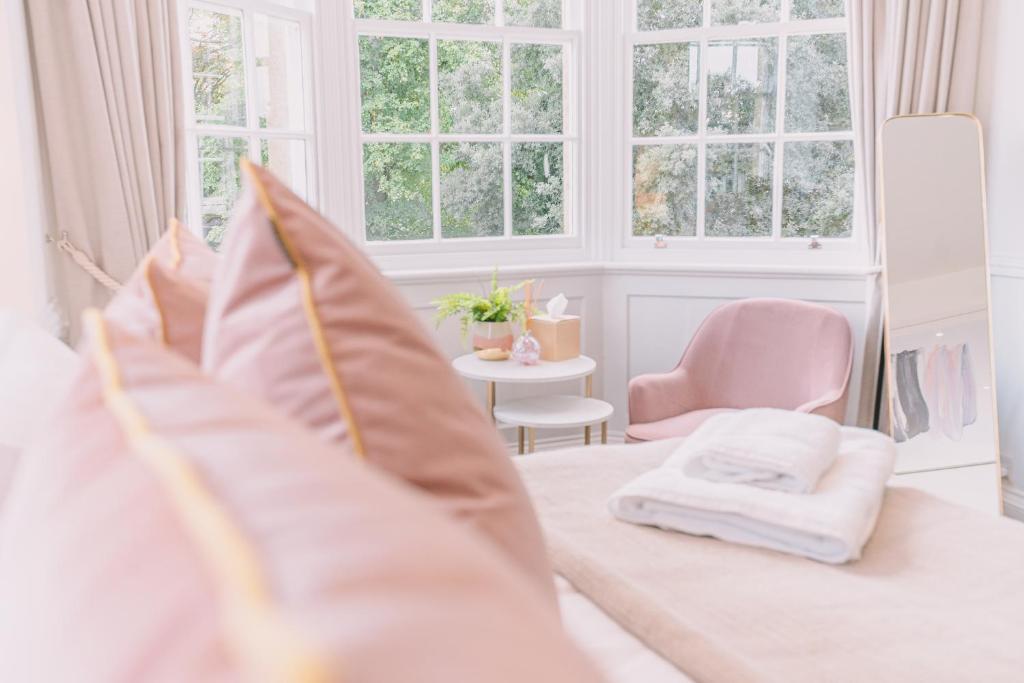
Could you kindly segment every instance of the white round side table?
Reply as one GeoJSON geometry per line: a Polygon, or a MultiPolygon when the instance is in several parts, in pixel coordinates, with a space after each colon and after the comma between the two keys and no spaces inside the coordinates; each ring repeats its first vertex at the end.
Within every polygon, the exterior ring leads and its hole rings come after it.
{"type": "Polygon", "coordinates": [[[515,361],[485,361],[470,352],[453,360],[453,368],[465,378],[487,382],[487,411],[494,419],[518,427],[519,452],[523,454],[526,432],[529,436],[530,452],[535,449],[535,431],[539,428],[573,427],[584,426],[584,443],[591,443],[591,425],[601,423],[603,442],[607,439],[607,420],[614,410],[610,404],[592,398],[592,376],[596,368],[596,361],[586,356],[555,362],[541,361],[535,365],[522,365],[515,361]],[[497,383],[544,383],[565,381],[584,378],[584,397],[552,396],[523,399],[496,406],[497,383]]]}

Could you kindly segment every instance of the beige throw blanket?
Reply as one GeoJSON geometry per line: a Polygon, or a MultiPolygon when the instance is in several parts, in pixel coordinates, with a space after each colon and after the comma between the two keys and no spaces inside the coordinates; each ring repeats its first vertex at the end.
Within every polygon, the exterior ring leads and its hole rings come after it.
{"type": "Polygon", "coordinates": [[[858,562],[843,566],[830,566],[780,553],[628,524],[611,518],[604,501],[623,483],[663,462],[678,440],[630,446],[594,447],[539,454],[517,460],[545,530],[556,571],[647,644],[698,682],[741,683],[745,681],[813,682],[1020,681],[1024,673],[1024,525],[951,505],[912,489],[889,489],[875,532],[858,562]]]}

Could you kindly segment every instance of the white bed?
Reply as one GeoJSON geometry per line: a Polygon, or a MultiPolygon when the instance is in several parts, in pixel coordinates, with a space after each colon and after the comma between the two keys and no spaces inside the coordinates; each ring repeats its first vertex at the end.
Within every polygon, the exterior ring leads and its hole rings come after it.
{"type": "Polygon", "coordinates": [[[556,583],[564,626],[580,647],[591,656],[607,677],[610,683],[693,683],[692,679],[645,645],[602,611],[598,606],[574,587],[563,577],[556,575],[556,583]]]}

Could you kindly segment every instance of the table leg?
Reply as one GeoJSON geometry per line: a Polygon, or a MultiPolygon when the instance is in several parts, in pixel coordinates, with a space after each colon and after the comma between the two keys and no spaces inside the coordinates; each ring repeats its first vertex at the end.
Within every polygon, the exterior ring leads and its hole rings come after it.
{"type": "Polygon", "coordinates": [[[518,439],[518,454],[523,456],[525,448],[525,428],[521,426],[517,427],[518,439]]]}
{"type": "Polygon", "coordinates": [[[608,422],[604,420],[601,424],[601,444],[608,444],[608,422]]]}
{"type": "MultiPolygon", "coordinates": [[[[592,397],[592,393],[593,389],[592,385],[593,375],[588,375],[585,379],[584,395],[588,398],[592,397]]],[[[589,425],[584,428],[584,445],[590,445],[591,441],[591,428],[589,425]]]]}
{"type": "Polygon", "coordinates": [[[492,421],[495,421],[494,414],[494,409],[496,401],[496,382],[487,382],[487,395],[486,399],[487,405],[487,414],[491,417],[492,421]]]}
{"type": "Polygon", "coordinates": [[[536,429],[531,427],[532,428],[528,428],[528,453],[534,453],[536,448],[536,429]]]}

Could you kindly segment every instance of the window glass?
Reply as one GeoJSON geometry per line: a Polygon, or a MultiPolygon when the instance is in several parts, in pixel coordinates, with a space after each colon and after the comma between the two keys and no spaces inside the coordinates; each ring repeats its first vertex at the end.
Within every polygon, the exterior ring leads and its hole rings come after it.
{"type": "Polygon", "coordinates": [[[699,0],[638,0],[637,7],[637,25],[639,30],[654,30],[697,27],[701,25],[703,18],[703,3],[699,0]]]}
{"type": "Polygon", "coordinates": [[[560,143],[512,143],[513,231],[515,235],[549,235],[565,232],[563,158],[564,146],[560,143]]]}
{"type": "Polygon", "coordinates": [[[563,132],[563,47],[558,45],[513,44],[511,48],[512,78],[511,88],[512,110],[512,129],[514,133],[555,134],[563,132]]]}
{"type": "Polygon", "coordinates": [[[710,0],[711,24],[731,24],[771,22],[778,21],[780,17],[780,0],[710,0]]]}
{"type": "Polygon", "coordinates": [[[373,19],[402,20],[422,20],[422,4],[420,0],[354,0],[354,10],[356,18],[373,19]]]}
{"type": "Polygon", "coordinates": [[[192,53],[192,76],[196,123],[213,125],[246,126],[245,77],[243,63],[242,21],[240,16],[193,7],[189,12],[189,31],[192,53]]]}
{"type": "Polygon", "coordinates": [[[707,167],[706,178],[707,188],[705,233],[710,236],[729,237],[769,236],[771,232],[773,145],[766,143],[748,144],[708,144],[707,149],[707,167]]]}
{"type": "Polygon", "coordinates": [[[433,229],[430,145],[409,143],[373,143],[364,145],[363,153],[366,237],[371,240],[392,240],[431,239],[433,229]]]}
{"type": "Polygon", "coordinates": [[[812,141],[790,142],[785,143],[782,215],[782,237],[808,237],[815,234],[824,237],[848,237],[852,233],[854,176],[854,152],[852,140],[837,141],[812,141]]]}
{"type": "Polygon", "coordinates": [[[437,45],[439,115],[441,133],[500,133],[502,129],[502,96],[501,45],[493,42],[438,40],[437,45]]]}
{"type": "Polygon", "coordinates": [[[633,147],[633,215],[634,233],[638,235],[696,236],[698,157],[696,145],[645,145],[633,147]]]}
{"type": "Polygon", "coordinates": [[[421,133],[430,131],[429,48],[425,39],[361,36],[359,40],[363,131],[371,133],[421,133]]]}
{"type": "Polygon", "coordinates": [[[432,21],[463,23],[483,24],[494,23],[495,4],[494,0],[432,0],[432,21]]]}
{"type": "Polygon", "coordinates": [[[442,235],[447,238],[461,237],[500,236],[504,231],[504,202],[502,145],[498,143],[445,143],[440,145],[440,186],[442,235]]]}
{"type": "Polygon", "coordinates": [[[772,37],[710,42],[708,48],[708,133],[765,133],[775,130],[777,46],[777,40],[772,37]]]}
{"type": "Polygon", "coordinates": [[[272,17],[257,13],[254,17],[254,35],[256,68],[255,77],[257,88],[257,114],[260,127],[276,129],[302,129],[305,123],[305,103],[301,28],[298,22],[272,17]]]}
{"type": "Polygon", "coordinates": [[[512,26],[525,26],[547,28],[560,28],[562,24],[562,0],[504,0],[504,16],[506,24],[512,26]]]}
{"type": "Polygon", "coordinates": [[[792,0],[791,14],[794,19],[816,19],[835,18],[844,16],[845,6],[845,0],[792,0]]]}
{"type": "Polygon", "coordinates": [[[636,46],[634,50],[633,105],[634,136],[665,136],[695,134],[698,128],[700,67],[699,62],[699,43],[671,43],[636,46]]]}
{"type": "Polygon", "coordinates": [[[850,130],[851,124],[846,45],[844,34],[823,34],[806,36],[794,36],[789,39],[787,66],[788,90],[786,100],[786,130],[793,132],[809,132],[850,130]]]}
{"type": "Polygon", "coordinates": [[[218,248],[223,241],[234,205],[241,192],[242,184],[240,168],[241,161],[248,156],[248,142],[246,138],[232,137],[204,136],[198,138],[198,155],[200,186],[200,215],[202,236],[212,248],[218,248]]]}

